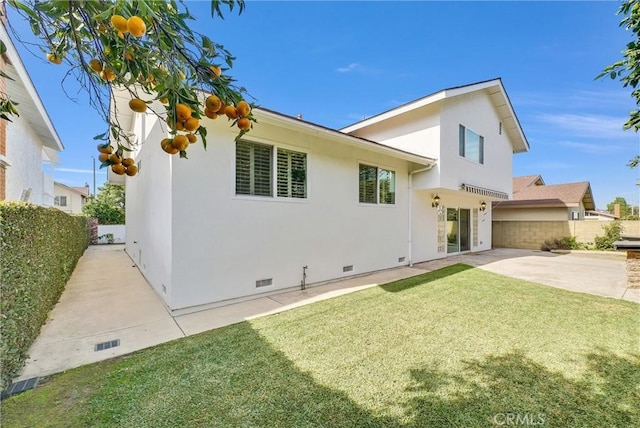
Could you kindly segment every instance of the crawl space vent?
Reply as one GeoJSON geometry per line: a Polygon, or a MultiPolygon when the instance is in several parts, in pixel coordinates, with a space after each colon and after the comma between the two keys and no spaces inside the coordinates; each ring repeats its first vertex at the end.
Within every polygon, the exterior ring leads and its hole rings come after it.
{"type": "Polygon", "coordinates": [[[268,278],[268,279],[257,280],[256,283],[256,288],[268,286],[271,286],[273,281],[272,278],[268,278]]]}

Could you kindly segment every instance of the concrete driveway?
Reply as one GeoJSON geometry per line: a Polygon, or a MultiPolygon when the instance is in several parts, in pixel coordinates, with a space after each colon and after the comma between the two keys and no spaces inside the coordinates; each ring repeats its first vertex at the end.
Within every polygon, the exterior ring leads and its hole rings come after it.
{"type": "Polygon", "coordinates": [[[197,333],[284,310],[404,278],[457,263],[464,263],[497,273],[569,290],[628,300],[640,303],[640,290],[626,289],[625,259],[622,254],[575,254],[561,255],[538,251],[503,249],[463,255],[417,264],[412,267],[401,267],[311,287],[304,290],[296,289],[194,313],[172,317],[163,303],[123,250],[123,245],[90,246],[79,262],[59,302],[54,308],[29,352],[30,358],[17,381],[59,372],[85,364],[107,359],[197,333]],[[100,349],[98,345],[116,340],[118,344],[100,349]]]}
{"type": "Polygon", "coordinates": [[[625,254],[613,252],[599,252],[587,251],[562,254],[539,251],[512,249],[495,249],[488,251],[461,255],[414,265],[415,268],[431,270],[454,263],[463,263],[478,267],[488,271],[541,284],[573,291],[626,300],[640,303],[640,289],[627,289],[625,254]]]}

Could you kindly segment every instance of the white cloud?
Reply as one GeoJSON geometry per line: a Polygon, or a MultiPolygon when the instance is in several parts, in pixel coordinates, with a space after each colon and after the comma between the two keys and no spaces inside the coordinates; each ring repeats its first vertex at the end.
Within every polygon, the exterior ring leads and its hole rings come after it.
{"type": "Polygon", "coordinates": [[[535,116],[535,119],[541,122],[569,132],[574,136],[593,138],[619,138],[631,135],[621,128],[628,118],[604,115],[590,114],[561,113],[559,114],[541,113],[535,116]]]}
{"type": "Polygon", "coordinates": [[[362,70],[362,66],[358,63],[352,63],[345,67],[340,67],[336,69],[336,71],[342,73],[346,73],[359,70],[362,70]]]}
{"type": "MultiPolygon", "coordinates": [[[[55,171],[59,172],[76,173],[89,174],[93,174],[93,170],[85,169],[62,168],[61,168],[56,168],[55,171]]],[[[107,172],[103,171],[96,170],[96,174],[107,174],[105,173],[107,172]]]]}
{"type": "Polygon", "coordinates": [[[606,142],[598,143],[590,143],[571,141],[560,141],[559,144],[572,148],[585,153],[594,154],[605,154],[622,149],[622,147],[618,145],[613,145],[606,142]]]}

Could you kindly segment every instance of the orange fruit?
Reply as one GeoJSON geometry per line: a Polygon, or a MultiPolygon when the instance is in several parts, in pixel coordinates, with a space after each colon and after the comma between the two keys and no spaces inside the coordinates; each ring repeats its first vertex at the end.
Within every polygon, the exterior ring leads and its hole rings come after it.
{"type": "Polygon", "coordinates": [[[121,164],[122,162],[122,158],[115,153],[111,154],[110,153],[109,160],[112,164],[121,164]]]}
{"type": "Polygon", "coordinates": [[[179,120],[176,124],[175,129],[178,131],[184,131],[184,122],[180,121],[179,120]]]}
{"type": "Polygon", "coordinates": [[[251,125],[251,121],[247,118],[243,117],[243,118],[238,119],[237,124],[238,128],[242,130],[246,130],[250,129],[251,125]]]}
{"type": "Polygon", "coordinates": [[[109,154],[107,153],[100,153],[98,158],[100,162],[104,162],[108,160],[109,156],[109,154]]]}
{"type": "Polygon", "coordinates": [[[197,142],[197,136],[194,134],[187,134],[186,136],[190,143],[193,143],[197,142]]]}
{"type": "Polygon", "coordinates": [[[124,56],[126,60],[132,61],[134,58],[133,54],[130,52],[125,52],[124,56]]]}
{"type": "Polygon", "coordinates": [[[136,175],[138,171],[138,167],[134,165],[132,165],[127,167],[125,173],[129,176],[134,176],[136,175]]]}
{"type": "Polygon", "coordinates": [[[218,109],[217,113],[220,115],[226,114],[225,113],[226,106],[224,102],[221,102],[221,106],[220,109],[218,109]]]}
{"type": "Polygon", "coordinates": [[[233,119],[237,118],[238,115],[235,107],[233,106],[226,106],[224,113],[229,119],[233,119]]]}
{"type": "Polygon", "coordinates": [[[144,21],[140,17],[136,16],[131,16],[127,21],[127,29],[133,36],[138,37],[142,37],[146,32],[146,25],[144,21]]]}
{"type": "Polygon", "coordinates": [[[114,72],[110,69],[104,69],[104,70],[100,72],[100,77],[105,80],[108,81],[112,81],[114,80],[116,76],[114,72]]]}
{"type": "Polygon", "coordinates": [[[46,56],[49,61],[55,64],[61,64],[62,60],[59,56],[53,53],[48,53],[46,56]]]}
{"type": "Polygon", "coordinates": [[[91,59],[89,63],[90,68],[96,72],[100,73],[103,69],[101,62],[97,59],[93,58],[95,59],[91,59]]]}
{"type": "Polygon", "coordinates": [[[163,104],[168,104],[169,101],[168,98],[164,97],[163,99],[162,97],[159,101],[163,104]]]}
{"type": "Polygon", "coordinates": [[[163,150],[167,153],[172,155],[177,153],[179,152],[172,144],[173,140],[168,138],[166,138],[161,141],[161,146],[163,150]]]}
{"type": "Polygon", "coordinates": [[[118,31],[117,36],[122,39],[124,39],[124,34],[126,34],[120,31],[118,31]]]}
{"type": "Polygon", "coordinates": [[[238,102],[236,109],[239,116],[245,117],[249,115],[251,111],[251,107],[250,106],[245,100],[238,102]]]}
{"type": "Polygon", "coordinates": [[[135,164],[135,162],[133,158],[125,158],[127,159],[123,159],[122,163],[125,167],[129,167],[135,164]]]}
{"type": "Polygon", "coordinates": [[[122,175],[125,173],[126,169],[126,168],[124,165],[120,164],[115,164],[111,166],[112,171],[116,174],[118,175],[122,175]]]}
{"type": "Polygon", "coordinates": [[[212,96],[207,97],[205,101],[205,107],[215,112],[217,112],[220,108],[222,104],[222,102],[218,96],[214,95],[210,95],[212,96]]]}
{"type": "Polygon", "coordinates": [[[211,66],[208,68],[212,71],[211,72],[210,74],[213,79],[214,75],[216,77],[220,77],[221,75],[221,71],[220,67],[215,66],[211,66]]]}
{"type": "Polygon", "coordinates": [[[98,144],[97,148],[100,153],[104,153],[108,154],[112,153],[112,147],[108,144],[98,144]]]}
{"type": "Polygon", "coordinates": [[[189,145],[189,141],[187,137],[184,135],[178,135],[173,139],[172,146],[179,151],[183,151],[187,149],[189,145]]]}
{"type": "Polygon", "coordinates": [[[113,15],[110,20],[110,21],[114,28],[116,28],[119,32],[124,33],[128,32],[128,30],[127,19],[120,15],[113,15]]]}
{"type": "Polygon", "coordinates": [[[175,108],[176,112],[176,116],[178,120],[183,122],[190,118],[192,114],[192,112],[191,108],[184,104],[177,104],[175,108]]]}
{"type": "Polygon", "coordinates": [[[211,119],[216,119],[218,116],[218,112],[207,108],[205,108],[204,112],[206,117],[210,118],[211,119]]]}
{"type": "Polygon", "coordinates": [[[129,101],[129,107],[135,112],[141,113],[145,112],[147,108],[147,104],[142,100],[137,98],[135,98],[129,101]]]}
{"type": "Polygon", "coordinates": [[[194,118],[193,117],[188,119],[188,120],[184,122],[184,128],[187,132],[188,131],[192,132],[198,129],[199,125],[199,120],[196,118],[194,118]]]}

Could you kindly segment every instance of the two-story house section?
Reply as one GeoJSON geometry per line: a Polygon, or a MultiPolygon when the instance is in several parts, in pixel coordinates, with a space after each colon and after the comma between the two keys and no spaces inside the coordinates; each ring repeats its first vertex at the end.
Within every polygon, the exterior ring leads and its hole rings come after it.
{"type": "Polygon", "coordinates": [[[0,38],[5,43],[6,51],[0,58],[0,69],[10,78],[0,77],[0,91],[5,93],[16,103],[19,115],[10,115],[11,121],[0,119],[0,200],[29,202],[34,204],[48,206],[54,205],[54,168],[59,159],[57,153],[64,149],[62,142],[38,94],[24,65],[3,24],[0,22],[0,38]]]}
{"type": "Polygon", "coordinates": [[[528,143],[500,79],[487,81],[443,90],[364,120],[341,130],[348,134],[370,139],[382,144],[437,159],[437,166],[428,170],[415,172],[411,175],[412,251],[412,262],[428,260],[462,252],[491,249],[491,201],[510,199],[512,192],[512,154],[529,151],[528,143]]]}
{"type": "Polygon", "coordinates": [[[120,124],[127,124],[139,143],[137,151],[130,153],[142,167],[137,177],[126,177],[127,252],[173,313],[183,313],[300,286],[303,281],[309,286],[331,280],[386,269],[466,251],[479,251],[491,247],[490,201],[508,197],[511,192],[511,155],[528,147],[499,79],[439,93],[426,102],[422,99],[340,131],[261,108],[253,109],[258,122],[241,141],[234,141],[238,131],[222,118],[201,120],[208,132],[206,152],[200,143],[190,145],[187,160],[163,153],[159,142],[167,136],[167,126],[154,115],[129,112],[126,93],[117,97],[120,124]]]}

